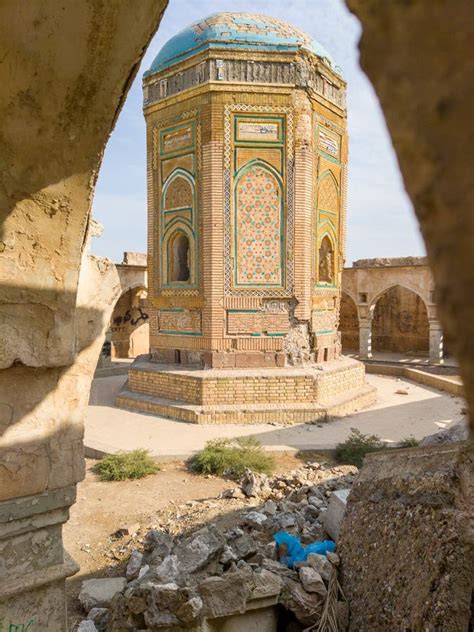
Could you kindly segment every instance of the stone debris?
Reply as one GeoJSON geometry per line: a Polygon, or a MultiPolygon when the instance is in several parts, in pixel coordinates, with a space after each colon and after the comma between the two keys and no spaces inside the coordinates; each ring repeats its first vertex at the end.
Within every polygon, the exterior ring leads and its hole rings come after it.
{"type": "Polygon", "coordinates": [[[299,629],[317,624],[323,611],[329,579],[336,571],[339,561],[337,554],[320,555],[310,554],[306,562],[298,562],[294,570],[279,562],[277,546],[272,536],[279,531],[285,530],[299,537],[303,545],[326,538],[338,531],[348,493],[358,469],[352,466],[332,467],[311,462],[295,471],[273,477],[245,472],[241,482],[240,495],[233,488],[216,499],[176,508],[174,518],[130,541],[130,556],[126,565],[126,579],[84,581],[80,599],[86,610],[106,605],[109,609],[89,617],[99,631],[143,629],[177,632],[184,630],[205,630],[207,620],[236,615],[258,608],[279,604],[288,610],[299,629]],[[186,518],[186,511],[198,512],[200,507],[208,512],[222,511],[221,520],[208,518],[205,526],[186,528],[177,524],[186,518]],[[225,521],[225,515],[232,510],[232,522],[225,521]],[[99,582],[118,582],[111,585],[99,582]]]}
{"type": "Polygon", "coordinates": [[[464,441],[469,438],[469,427],[467,422],[463,420],[454,424],[449,428],[425,437],[420,441],[419,446],[424,447],[434,445],[464,441]]]}
{"type": "Polygon", "coordinates": [[[77,632],[98,632],[97,628],[92,620],[84,620],[78,625],[77,630],[77,632]]]}
{"type": "Polygon", "coordinates": [[[324,515],[323,522],[324,528],[328,534],[334,541],[338,540],[349,494],[351,489],[342,489],[333,492],[330,497],[328,508],[324,515]]]}
{"type": "Polygon", "coordinates": [[[87,580],[82,583],[81,590],[79,594],[79,601],[87,612],[95,607],[106,607],[110,605],[112,599],[116,593],[121,592],[125,587],[128,581],[124,578],[103,578],[99,579],[93,579],[87,580]]]}
{"type": "Polygon", "coordinates": [[[405,395],[408,395],[409,393],[407,389],[401,388],[397,390],[396,389],[395,394],[405,395]]]}
{"type": "Polygon", "coordinates": [[[127,566],[126,573],[126,577],[128,581],[137,577],[142,566],[143,558],[143,553],[136,550],[133,550],[127,566]]]}
{"type": "Polygon", "coordinates": [[[325,597],[327,591],[326,587],[321,575],[316,571],[312,568],[307,566],[299,568],[299,577],[304,589],[310,593],[317,593],[325,597]]]}

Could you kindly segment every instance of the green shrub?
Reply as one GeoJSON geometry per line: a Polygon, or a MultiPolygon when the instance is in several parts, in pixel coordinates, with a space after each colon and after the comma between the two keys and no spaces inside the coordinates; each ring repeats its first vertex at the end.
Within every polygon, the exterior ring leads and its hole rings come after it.
{"type": "Polygon", "coordinates": [[[419,441],[412,435],[409,436],[404,438],[398,443],[397,447],[402,448],[407,448],[416,447],[419,445],[419,441]]]}
{"type": "Polygon", "coordinates": [[[337,445],[335,451],[335,458],[338,463],[355,465],[360,468],[362,465],[364,456],[368,453],[382,450],[387,447],[378,435],[366,435],[357,429],[351,427],[351,433],[345,441],[337,445]]]}
{"type": "Polygon", "coordinates": [[[136,479],[145,477],[158,471],[159,467],[155,460],[150,454],[148,450],[142,449],[137,449],[129,452],[119,452],[114,454],[110,454],[101,459],[93,468],[102,481],[119,481],[129,479],[136,479]]]}
{"type": "Polygon", "coordinates": [[[214,474],[236,478],[242,475],[247,468],[254,472],[270,474],[274,467],[274,458],[270,455],[265,453],[261,445],[256,439],[250,437],[235,439],[218,439],[207,442],[205,448],[192,457],[188,462],[190,468],[194,471],[206,474],[214,474]]]}

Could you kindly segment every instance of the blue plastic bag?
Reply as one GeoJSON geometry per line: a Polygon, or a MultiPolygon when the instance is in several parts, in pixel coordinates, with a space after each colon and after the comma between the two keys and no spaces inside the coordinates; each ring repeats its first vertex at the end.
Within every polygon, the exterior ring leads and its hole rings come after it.
{"type": "Polygon", "coordinates": [[[279,548],[286,548],[286,553],[279,554],[279,560],[282,564],[286,564],[289,568],[293,568],[294,563],[300,561],[306,561],[309,554],[314,553],[324,555],[328,552],[334,552],[336,548],[335,542],[328,540],[312,543],[305,547],[301,544],[299,538],[287,532],[283,531],[272,535],[279,548]]]}

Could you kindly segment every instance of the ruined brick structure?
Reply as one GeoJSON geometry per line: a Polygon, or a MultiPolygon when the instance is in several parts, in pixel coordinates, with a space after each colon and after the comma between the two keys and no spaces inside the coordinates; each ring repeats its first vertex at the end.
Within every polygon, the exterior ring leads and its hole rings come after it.
{"type": "Polygon", "coordinates": [[[307,421],[325,412],[320,406],[345,394],[344,410],[369,403],[373,395],[365,384],[363,370],[353,361],[341,358],[338,320],[344,245],[347,169],[345,83],[328,52],[302,32],[280,20],[252,14],[220,13],[193,25],[171,39],[159,53],[144,78],[144,110],[147,124],[149,221],[148,228],[150,344],[151,358],[132,367],[128,389],[119,396],[118,405],[195,421],[307,421]],[[276,404],[277,383],[288,382],[287,410],[276,404]],[[244,419],[237,405],[255,405],[244,419]],[[191,409],[176,405],[175,399],[187,402],[191,409]],[[205,406],[229,407],[211,412],[205,406]],[[330,388],[325,398],[317,395],[330,388]]]}
{"type": "Polygon", "coordinates": [[[409,351],[429,355],[431,364],[443,363],[443,332],[438,318],[435,300],[435,290],[433,277],[425,257],[402,257],[367,259],[355,261],[352,268],[344,268],[342,275],[342,292],[340,318],[340,327],[344,351],[359,349],[360,358],[371,359],[373,351],[388,351],[405,353],[409,351]]]}

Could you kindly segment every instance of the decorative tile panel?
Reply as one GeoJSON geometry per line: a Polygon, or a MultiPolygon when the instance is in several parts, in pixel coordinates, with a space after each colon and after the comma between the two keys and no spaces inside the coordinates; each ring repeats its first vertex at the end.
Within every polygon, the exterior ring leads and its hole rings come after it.
{"type": "MultiPolygon", "coordinates": [[[[293,195],[294,185],[293,116],[291,107],[266,106],[243,104],[225,105],[224,134],[224,207],[225,223],[224,250],[225,294],[229,296],[286,297],[292,296],[293,288],[293,270],[294,204],[293,195]],[[235,249],[236,226],[235,221],[239,221],[238,229],[247,242],[255,238],[255,230],[262,230],[262,223],[255,218],[254,228],[244,223],[250,212],[236,213],[237,197],[245,199],[245,190],[241,188],[242,172],[246,165],[240,159],[238,168],[236,162],[235,151],[245,148],[249,151],[248,167],[252,169],[257,167],[271,175],[276,183],[280,184],[277,178],[265,164],[258,164],[266,161],[263,155],[272,146],[279,147],[283,154],[280,172],[281,177],[280,200],[282,210],[279,239],[273,243],[274,260],[280,260],[280,280],[276,283],[276,266],[257,267],[264,262],[256,260],[262,253],[256,254],[251,267],[244,269],[243,264],[250,267],[250,253],[242,257],[235,249]],[[272,140],[263,141],[237,140],[234,129],[242,122],[250,123],[282,125],[278,135],[268,132],[272,140]],[[244,285],[244,274],[249,274],[251,269],[257,275],[258,283],[244,285]],[[252,147],[254,156],[249,155],[252,147]],[[255,228],[258,222],[260,229],[255,228]],[[235,172],[239,167],[239,175],[235,172]]],[[[263,208],[263,215],[259,215],[260,219],[268,219],[265,226],[272,230],[273,240],[276,235],[276,222],[269,217],[277,217],[274,210],[277,201],[275,189],[267,189],[267,203],[263,208]]],[[[266,237],[259,233],[258,237],[265,248],[266,237]]],[[[258,177],[264,178],[263,173],[257,172],[258,177]]],[[[253,184],[244,182],[250,188],[253,184]]]]}
{"type": "Polygon", "coordinates": [[[193,335],[201,334],[201,310],[191,310],[175,308],[169,309],[161,309],[158,316],[159,322],[159,333],[175,333],[193,335]]]}
{"type": "Polygon", "coordinates": [[[227,333],[230,335],[285,335],[289,330],[289,320],[288,313],[286,312],[272,314],[257,310],[229,310],[227,313],[227,333]]]}
{"type": "Polygon", "coordinates": [[[282,285],[283,277],[282,224],[282,194],[281,187],[274,175],[266,169],[259,166],[254,166],[244,173],[236,185],[235,200],[235,286],[282,285]]]}

